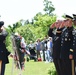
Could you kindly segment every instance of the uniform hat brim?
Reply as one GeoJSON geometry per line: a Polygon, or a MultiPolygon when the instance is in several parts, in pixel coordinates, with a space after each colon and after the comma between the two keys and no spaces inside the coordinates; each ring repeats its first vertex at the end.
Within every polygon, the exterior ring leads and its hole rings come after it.
{"type": "Polygon", "coordinates": [[[73,20],[73,17],[69,16],[70,15],[65,15],[66,20],[67,19],[69,19],[73,20]]]}
{"type": "Polygon", "coordinates": [[[73,14],[73,17],[76,17],[76,14],[73,14]]]}
{"type": "Polygon", "coordinates": [[[76,19],[76,14],[73,14],[73,17],[75,21],[76,19]]]}

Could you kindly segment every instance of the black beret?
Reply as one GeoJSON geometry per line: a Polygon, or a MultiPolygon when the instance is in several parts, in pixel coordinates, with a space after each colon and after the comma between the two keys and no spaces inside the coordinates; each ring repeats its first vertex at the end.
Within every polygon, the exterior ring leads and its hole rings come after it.
{"type": "Polygon", "coordinates": [[[72,19],[74,18],[68,15],[65,15],[65,18],[68,19],[72,19]]]}
{"type": "Polygon", "coordinates": [[[0,21],[0,26],[1,28],[4,24],[4,21],[0,21]]]}

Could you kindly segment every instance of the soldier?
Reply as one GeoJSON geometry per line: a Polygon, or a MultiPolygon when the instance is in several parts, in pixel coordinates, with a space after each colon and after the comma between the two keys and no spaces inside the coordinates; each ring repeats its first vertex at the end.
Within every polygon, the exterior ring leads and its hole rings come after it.
{"type": "Polygon", "coordinates": [[[62,70],[63,75],[72,75],[72,69],[71,56],[71,51],[70,51],[72,48],[73,37],[72,33],[73,29],[72,22],[73,18],[71,16],[67,15],[65,15],[66,19],[65,21],[64,19],[65,25],[63,26],[65,26],[63,30],[62,29],[61,40],[61,51],[60,55],[61,61],[61,67],[63,67],[62,70]]]}
{"type": "Polygon", "coordinates": [[[4,26],[3,28],[4,22],[2,21],[0,21],[0,75],[4,75],[5,70],[5,66],[8,62],[9,64],[8,56],[10,53],[6,48],[5,41],[7,34],[7,33],[4,28],[4,26]]]}
{"type": "Polygon", "coordinates": [[[60,60],[60,51],[62,50],[60,48],[61,48],[61,31],[62,31],[63,27],[60,27],[61,24],[58,23],[62,21],[56,22],[50,26],[50,29],[49,28],[48,35],[53,38],[53,52],[52,52],[53,61],[58,75],[62,75],[62,71],[61,71],[61,60],[60,60]],[[54,30],[55,27],[57,28],[54,30]],[[56,32],[54,32],[55,30],[56,32]],[[60,28],[59,27],[60,27],[60,28]],[[56,30],[57,30],[57,31],[56,30]]]}
{"type": "MultiPolygon", "coordinates": [[[[72,56],[73,61],[74,59],[73,64],[74,66],[71,68],[75,68],[71,71],[73,71],[75,75],[76,75],[76,67],[75,69],[76,66],[76,28],[74,28],[73,33],[72,31],[73,35],[73,43],[72,56]]],[[[76,14],[73,14],[73,19],[74,17],[73,21],[74,27],[76,26],[76,14]]]]}

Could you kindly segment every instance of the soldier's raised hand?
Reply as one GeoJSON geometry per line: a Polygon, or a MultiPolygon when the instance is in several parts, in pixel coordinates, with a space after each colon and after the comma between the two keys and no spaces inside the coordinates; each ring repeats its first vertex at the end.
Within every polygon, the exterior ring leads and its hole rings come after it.
{"type": "Polygon", "coordinates": [[[54,28],[56,23],[54,23],[49,27],[53,29],[54,28]]]}

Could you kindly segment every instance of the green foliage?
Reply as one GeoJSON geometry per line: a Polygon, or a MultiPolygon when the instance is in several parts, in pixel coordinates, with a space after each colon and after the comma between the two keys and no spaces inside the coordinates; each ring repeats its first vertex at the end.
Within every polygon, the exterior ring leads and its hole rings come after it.
{"type": "Polygon", "coordinates": [[[48,30],[51,24],[55,22],[56,20],[56,16],[54,16],[42,15],[41,16],[40,15],[36,16],[37,20],[34,22],[35,26],[34,33],[38,39],[38,37],[41,38],[42,38],[46,35],[47,35],[48,30]]]}
{"type": "Polygon", "coordinates": [[[23,23],[26,25],[17,25],[22,23],[18,22],[17,23],[12,26],[14,27],[10,26],[8,27],[7,30],[9,35],[8,35],[7,39],[7,43],[6,44],[8,49],[11,50],[12,50],[11,47],[12,49],[11,45],[12,47],[11,43],[10,39],[11,41],[10,37],[13,32],[17,32],[22,36],[24,37],[27,43],[29,43],[31,41],[35,42],[37,38],[38,40],[38,38],[42,39],[46,36],[49,28],[51,24],[55,22],[56,20],[56,16],[51,16],[43,14],[45,15],[43,15],[39,13],[40,14],[38,14],[33,18],[36,18],[32,20],[34,20],[33,23],[34,24],[27,24],[23,23]]]}
{"type": "Polygon", "coordinates": [[[32,41],[30,40],[34,41],[35,39],[35,37],[33,31],[34,27],[32,25],[28,24],[28,25],[17,28],[16,31],[17,32],[24,37],[27,42],[32,41]]]}
{"type": "Polygon", "coordinates": [[[6,46],[7,48],[11,53],[12,49],[12,45],[10,37],[11,33],[10,29],[6,29],[6,30],[8,33],[8,34],[6,38],[6,46]]]}
{"type": "Polygon", "coordinates": [[[18,32],[20,35],[24,37],[26,42],[29,43],[31,41],[35,42],[37,38],[38,40],[38,38],[43,39],[47,34],[48,36],[47,32],[48,34],[48,30],[50,26],[50,25],[56,21],[56,15],[53,14],[52,16],[52,12],[55,10],[54,6],[53,6],[51,1],[45,0],[44,1],[44,7],[45,5],[44,11],[47,13],[43,14],[40,12],[37,13],[34,17],[31,22],[28,20],[24,20],[22,19],[18,22],[17,22],[11,26],[10,24],[7,29],[7,30],[9,34],[7,38],[6,45],[9,50],[13,50],[12,49],[11,45],[12,47],[11,42],[11,41],[10,37],[12,33],[18,32]]]}
{"type": "Polygon", "coordinates": [[[52,13],[55,9],[51,1],[45,0],[44,1],[44,7],[45,5],[44,10],[46,13],[46,14],[50,15],[54,14],[52,13]]]}
{"type": "Polygon", "coordinates": [[[14,33],[17,27],[18,28],[23,25],[21,24],[20,20],[18,23],[17,21],[14,25],[13,23],[13,26],[9,25],[8,27],[10,31],[10,33],[14,33]]]}
{"type": "Polygon", "coordinates": [[[9,51],[12,51],[12,45],[11,40],[9,36],[7,36],[6,41],[6,46],[9,51]]]}
{"type": "Polygon", "coordinates": [[[38,38],[42,38],[40,39],[44,38],[45,35],[47,35],[48,30],[51,24],[55,22],[56,20],[56,16],[55,16],[41,15],[40,13],[38,14],[33,18],[35,18],[35,22],[33,24],[29,24],[22,26],[18,28],[16,28],[15,32],[19,32],[25,39],[27,42],[32,41],[30,40],[34,41],[38,38]]]}
{"type": "Polygon", "coordinates": [[[48,74],[51,75],[57,75],[57,73],[54,65],[53,63],[48,71],[48,74]]]}

